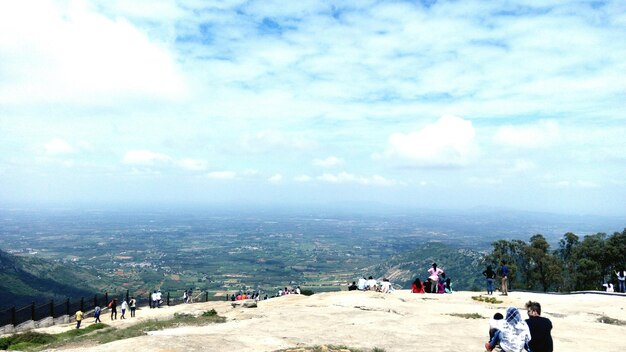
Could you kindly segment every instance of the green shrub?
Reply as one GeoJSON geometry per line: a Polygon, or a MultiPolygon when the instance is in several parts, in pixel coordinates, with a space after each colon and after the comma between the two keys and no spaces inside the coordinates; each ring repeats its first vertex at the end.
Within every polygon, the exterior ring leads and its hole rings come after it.
{"type": "Polygon", "coordinates": [[[484,317],[477,313],[451,313],[450,316],[461,317],[467,319],[483,319],[484,317]]]}
{"type": "Polygon", "coordinates": [[[314,292],[312,290],[308,289],[302,289],[301,292],[301,294],[308,296],[310,296],[314,294],[314,292]]]}
{"type": "Polygon", "coordinates": [[[0,338],[0,350],[6,350],[13,344],[15,337],[15,335],[11,336],[9,336],[0,338]]]}
{"type": "Polygon", "coordinates": [[[53,335],[29,331],[21,334],[16,334],[6,337],[0,339],[0,349],[5,350],[23,350],[32,348],[36,346],[45,345],[55,341],[56,337],[53,335]]]}
{"type": "Polygon", "coordinates": [[[206,311],[203,313],[202,314],[203,317],[210,317],[217,316],[217,311],[216,313],[215,309],[210,309],[212,310],[206,311]]]}
{"type": "Polygon", "coordinates": [[[597,319],[598,322],[606,324],[615,325],[621,326],[626,325],[626,321],[622,321],[618,319],[607,317],[609,316],[602,316],[597,319]]]}
{"type": "Polygon", "coordinates": [[[494,304],[498,304],[503,302],[498,300],[494,297],[485,297],[481,295],[477,296],[472,296],[472,299],[477,301],[489,303],[494,304]]]}

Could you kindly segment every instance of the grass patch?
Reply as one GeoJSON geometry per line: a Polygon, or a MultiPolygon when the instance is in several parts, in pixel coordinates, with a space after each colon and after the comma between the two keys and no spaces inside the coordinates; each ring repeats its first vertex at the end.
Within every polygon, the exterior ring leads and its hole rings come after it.
{"type": "Polygon", "coordinates": [[[218,315],[214,308],[210,310],[205,312],[203,312],[201,316],[204,317],[214,317],[218,315]]]}
{"type": "Polygon", "coordinates": [[[626,321],[618,320],[620,319],[611,318],[607,316],[602,316],[597,319],[598,322],[606,324],[622,326],[626,325],[626,321]]]}
{"type": "Polygon", "coordinates": [[[150,331],[154,331],[183,326],[199,326],[223,322],[227,319],[218,315],[216,311],[212,309],[203,313],[199,316],[188,314],[176,313],[173,318],[166,320],[149,320],[121,329],[116,329],[105,331],[94,336],[95,340],[102,344],[123,339],[131,338],[145,335],[150,331]]]}
{"type": "Polygon", "coordinates": [[[0,350],[29,350],[39,346],[45,345],[53,342],[57,339],[54,335],[29,331],[24,333],[11,335],[11,336],[0,338],[0,350]]]}
{"type": "Polygon", "coordinates": [[[484,317],[477,313],[452,313],[448,315],[452,316],[459,317],[467,319],[484,319],[484,317]]]}
{"type": "Polygon", "coordinates": [[[85,341],[94,342],[102,344],[119,340],[146,335],[148,331],[152,331],[183,326],[192,326],[205,325],[224,322],[226,319],[218,315],[216,311],[212,309],[203,313],[199,316],[195,316],[190,314],[175,314],[173,318],[165,320],[149,320],[132,325],[122,329],[112,328],[105,324],[93,324],[81,329],[73,329],[57,334],[48,334],[32,332],[28,332],[21,334],[16,334],[8,337],[0,338],[0,350],[12,350],[33,351],[40,350],[44,348],[57,348],[70,343],[79,343],[85,341]]]}
{"type": "Polygon", "coordinates": [[[489,303],[492,304],[499,304],[504,302],[499,300],[498,300],[494,297],[487,297],[480,295],[478,296],[472,296],[472,299],[476,301],[489,303]]]}

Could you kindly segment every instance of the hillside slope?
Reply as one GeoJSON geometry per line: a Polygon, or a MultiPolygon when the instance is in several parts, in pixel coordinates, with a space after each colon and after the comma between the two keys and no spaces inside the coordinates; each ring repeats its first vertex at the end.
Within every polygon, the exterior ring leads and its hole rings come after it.
{"type": "Polygon", "coordinates": [[[373,267],[372,271],[380,277],[387,277],[394,283],[408,289],[417,276],[423,281],[428,277],[427,271],[435,261],[440,267],[445,270],[446,276],[452,280],[452,290],[480,290],[484,285],[482,261],[484,254],[474,250],[456,248],[442,243],[434,242],[428,242],[415,249],[392,256],[380,264],[373,267]]]}
{"type": "Polygon", "coordinates": [[[63,299],[67,297],[90,297],[96,290],[92,288],[91,283],[97,280],[97,276],[84,269],[73,266],[35,258],[24,258],[15,256],[0,250],[0,309],[9,307],[14,305],[18,306],[27,304],[32,302],[41,303],[53,298],[58,299],[63,299]]]}
{"type": "MultiPolygon", "coordinates": [[[[144,336],[116,341],[102,345],[94,345],[92,340],[79,346],[67,346],[59,350],[112,352],[148,348],[152,351],[184,351],[199,350],[222,351],[275,351],[315,345],[342,345],[369,351],[375,347],[388,351],[484,351],[483,345],[488,335],[488,319],[496,312],[504,313],[508,305],[522,309],[522,316],[527,317],[522,307],[527,300],[541,301],[544,316],[552,320],[555,352],[593,351],[618,352],[623,345],[624,326],[612,325],[600,322],[598,318],[603,316],[626,321],[626,295],[579,294],[575,295],[556,295],[520,292],[513,292],[507,297],[496,296],[503,303],[491,304],[472,300],[477,293],[465,292],[443,295],[432,294],[420,295],[403,290],[387,294],[372,292],[348,291],[316,294],[312,296],[292,295],[259,302],[258,308],[231,307],[230,302],[211,302],[152,309],[143,309],[137,312],[137,318],[111,321],[106,316],[102,322],[121,328],[143,320],[158,318],[162,319],[177,313],[198,314],[213,308],[228,320],[224,323],[192,327],[187,326],[151,332],[144,336]],[[463,314],[481,316],[477,319],[464,318],[463,314]]],[[[73,324],[48,328],[40,331],[56,332],[73,328],[73,324]]],[[[93,319],[89,318],[86,323],[90,325],[93,319]]]]}

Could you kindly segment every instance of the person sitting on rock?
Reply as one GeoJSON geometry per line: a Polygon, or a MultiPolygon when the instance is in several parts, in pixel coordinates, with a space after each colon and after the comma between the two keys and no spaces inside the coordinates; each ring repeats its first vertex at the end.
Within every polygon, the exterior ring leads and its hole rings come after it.
{"type": "Polygon", "coordinates": [[[348,290],[351,291],[357,290],[358,288],[356,284],[357,283],[353,281],[351,285],[349,285],[348,290]]]}
{"type": "Polygon", "coordinates": [[[360,278],[359,278],[357,286],[359,290],[363,291],[366,290],[366,285],[367,279],[364,277],[360,278]]]}
{"type": "Polygon", "coordinates": [[[419,277],[415,279],[415,280],[412,284],[412,293],[417,293],[421,294],[425,293],[424,286],[421,281],[419,277]]]}
{"type": "Polygon", "coordinates": [[[499,342],[500,348],[505,352],[521,352],[525,349],[528,350],[528,343],[531,339],[529,328],[525,321],[523,321],[519,312],[516,307],[508,307],[506,313],[506,319],[497,325],[497,330],[491,340],[485,343],[485,347],[487,351],[492,351],[499,342]]]}
{"type": "Polygon", "coordinates": [[[369,277],[366,284],[367,290],[374,291],[376,291],[378,286],[375,278],[374,280],[372,276],[369,276],[369,277]]]}
{"type": "Polygon", "coordinates": [[[385,277],[382,281],[381,286],[381,292],[384,293],[390,293],[392,290],[391,284],[389,280],[386,278],[385,277]]]}
{"type": "Polygon", "coordinates": [[[425,292],[430,293],[432,288],[432,279],[428,278],[424,283],[424,288],[425,292]]]}

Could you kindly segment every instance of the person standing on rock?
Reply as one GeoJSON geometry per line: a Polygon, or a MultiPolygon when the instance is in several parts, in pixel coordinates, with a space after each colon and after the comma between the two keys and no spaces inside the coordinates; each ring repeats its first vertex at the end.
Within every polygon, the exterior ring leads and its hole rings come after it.
{"type": "Polygon", "coordinates": [[[116,320],[117,318],[117,299],[115,298],[109,303],[109,307],[111,310],[110,320],[116,320]]]}
{"type": "Polygon", "coordinates": [[[438,289],[439,275],[443,273],[444,272],[442,269],[438,268],[436,263],[433,263],[431,268],[429,269],[428,270],[429,277],[432,281],[432,285],[431,290],[432,293],[437,293],[438,289]]]}
{"type": "Polygon", "coordinates": [[[125,319],[125,315],[126,311],[128,308],[128,304],[126,300],[124,299],[121,305],[121,315],[120,319],[125,319]]]}
{"type": "Polygon", "coordinates": [[[491,266],[487,266],[486,270],[484,270],[482,274],[485,276],[487,283],[487,293],[488,295],[492,295],[494,290],[494,282],[496,277],[496,273],[495,272],[492,268],[491,266]]]}
{"type": "Polygon", "coordinates": [[[503,260],[501,263],[501,294],[507,296],[508,294],[508,283],[507,281],[509,273],[509,269],[507,265],[507,262],[503,260]]]}
{"type": "Polygon", "coordinates": [[[618,285],[618,291],[616,292],[626,293],[626,270],[622,270],[620,271],[615,271],[616,277],[617,275],[618,285]]]}
{"type": "Polygon", "coordinates": [[[129,302],[131,317],[135,317],[136,307],[136,300],[132,295],[129,302]]]}

